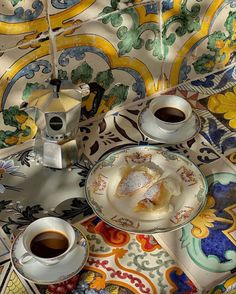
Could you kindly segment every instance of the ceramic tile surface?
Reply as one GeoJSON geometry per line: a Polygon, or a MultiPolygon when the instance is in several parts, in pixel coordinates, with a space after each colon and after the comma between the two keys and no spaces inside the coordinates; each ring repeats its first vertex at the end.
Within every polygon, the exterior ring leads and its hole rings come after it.
{"type": "Polygon", "coordinates": [[[227,0],[162,0],[161,4],[145,1],[94,0],[44,1],[3,0],[0,5],[0,96],[1,102],[0,129],[0,148],[6,151],[0,161],[0,223],[3,230],[0,234],[0,292],[5,294],[34,293],[54,294],[59,293],[85,294],[178,293],[185,294],[202,293],[208,289],[210,294],[235,293],[236,283],[234,271],[235,263],[235,231],[236,139],[235,110],[236,101],[235,78],[235,1],[227,0]],[[103,156],[122,147],[159,144],[143,135],[138,126],[138,115],[149,102],[148,97],[171,86],[177,87],[165,90],[164,94],[175,94],[188,100],[200,118],[202,127],[200,133],[187,142],[166,147],[170,150],[184,155],[194,162],[207,177],[209,192],[205,209],[189,224],[176,232],[156,236],[159,242],[152,236],[130,234],[110,227],[93,215],[84,197],[84,184],[91,167],[103,156]],[[56,66],[56,72],[61,79],[68,79],[75,83],[80,79],[91,86],[91,94],[83,100],[80,130],[84,146],[84,154],[81,161],[68,170],[62,171],[44,168],[35,161],[31,149],[16,152],[13,146],[32,146],[36,130],[34,122],[24,109],[19,109],[19,105],[27,100],[32,90],[46,87],[52,72],[52,65],[56,66]],[[81,222],[90,243],[90,257],[83,271],[71,279],[58,285],[37,286],[21,278],[13,269],[9,259],[10,243],[18,233],[34,220],[47,215],[56,216],[76,223],[81,222]],[[86,120],[100,114],[99,120],[86,120]]]}
{"type": "Polygon", "coordinates": [[[196,76],[206,74],[218,69],[222,69],[234,61],[234,27],[236,11],[234,1],[210,1],[206,0],[200,1],[173,1],[165,0],[162,2],[163,20],[163,26],[162,35],[164,47],[164,53],[165,59],[164,72],[167,78],[169,87],[190,79],[196,78],[196,76]]]}
{"type": "Polygon", "coordinates": [[[45,4],[44,0],[25,1],[19,0],[2,0],[0,6],[0,51],[4,51],[6,49],[12,48],[16,46],[23,45],[24,43],[37,38],[41,36],[40,35],[48,30],[48,24],[46,19],[45,4]]]}
{"type": "Polygon", "coordinates": [[[236,243],[235,234],[235,223],[234,219],[235,213],[235,196],[233,192],[236,181],[235,172],[222,161],[222,159],[218,159],[217,161],[204,167],[202,165],[200,168],[206,175],[209,187],[208,198],[206,205],[202,212],[190,223],[180,230],[170,233],[163,233],[154,235],[157,240],[163,245],[174,258],[178,260],[181,265],[192,279],[199,289],[206,290],[221,282],[225,278],[234,270],[236,257],[235,247],[236,243]]]}
{"type": "Polygon", "coordinates": [[[209,74],[202,78],[192,80],[192,81],[185,83],[182,84],[178,86],[178,89],[191,91],[206,94],[210,94],[208,95],[214,94],[226,89],[234,86],[236,81],[236,76],[235,63],[234,63],[220,71],[217,71],[217,72],[213,74],[209,74]]]}
{"type": "Polygon", "coordinates": [[[104,16],[100,21],[91,21],[69,33],[63,33],[57,36],[58,62],[58,66],[59,74],[62,78],[72,80],[73,84],[80,80],[87,83],[91,86],[92,93],[84,102],[84,118],[90,117],[97,113],[101,113],[106,112],[115,107],[133,100],[142,99],[147,95],[153,94],[158,86],[158,79],[161,74],[161,58],[160,54],[154,46],[155,41],[160,45],[160,29],[159,18],[157,14],[157,5],[145,5],[134,8],[130,7],[108,17],[104,16]]]}
{"type": "MultiPolygon", "coordinates": [[[[107,225],[97,217],[93,217],[82,224],[82,226],[90,243],[90,255],[84,270],[77,276],[70,283],[76,293],[82,294],[94,291],[94,293],[122,293],[126,294],[137,293],[168,293],[176,289],[183,291],[182,293],[186,293],[189,291],[196,293],[195,287],[176,264],[170,257],[151,236],[130,234],[113,228],[107,225]],[[150,261],[144,264],[143,259],[150,261]],[[115,237],[119,235],[119,239],[115,237]]],[[[40,289],[43,293],[54,293],[58,285],[49,285],[46,292],[41,286],[40,289]]],[[[75,225],[81,227],[80,223],[75,225]]]]}
{"type": "MultiPolygon", "coordinates": [[[[235,175],[235,167],[223,151],[224,146],[234,146],[227,143],[228,135],[235,133],[215,116],[201,100],[210,99],[208,95],[175,88],[171,92],[188,99],[200,117],[202,124],[202,131],[196,136],[187,142],[167,147],[171,151],[178,152],[191,159],[207,177],[209,188],[208,200],[204,211],[184,228],[173,233],[163,234],[158,234],[158,244],[151,237],[131,235],[111,228],[95,217],[86,223],[86,227],[91,245],[91,254],[87,265],[82,273],[62,285],[66,288],[69,284],[77,292],[87,289],[94,289],[96,294],[111,288],[128,293],[140,293],[137,287],[142,284],[145,289],[151,293],[157,293],[153,289],[157,291],[171,291],[171,289],[185,289],[183,293],[200,293],[211,288],[215,291],[216,284],[222,285],[223,290],[227,284],[232,288],[232,283],[222,284],[234,268],[235,252],[235,229],[234,218],[235,200],[232,191],[236,182],[235,175]],[[143,263],[131,258],[138,255],[139,242],[146,245],[150,248],[155,247],[155,251],[147,253],[140,251],[141,256],[149,254],[156,254],[167,262],[160,265],[149,264],[145,266],[145,278],[139,274],[143,263]],[[129,272],[128,268],[134,270],[133,274],[140,280],[140,284],[131,285],[128,281],[125,272],[129,272]],[[128,254],[124,244],[115,237],[123,235],[122,240],[129,239],[127,246],[128,254]],[[162,281],[156,281],[156,274],[163,275],[162,281]],[[124,276],[116,275],[120,270],[119,268],[123,268],[124,276]],[[209,256],[215,256],[212,262],[209,256]],[[224,190],[224,194],[217,193],[224,190]],[[115,246],[115,250],[108,246],[115,246]],[[222,194],[225,200],[222,202],[222,194]],[[101,237],[106,244],[102,243],[101,237]]],[[[138,114],[149,102],[141,102],[126,109],[106,116],[98,122],[84,123],[80,128],[84,143],[84,159],[70,171],[63,172],[70,175],[68,184],[71,188],[61,198],[50,193],[50,197],[37,197],[31,199],[26,192],[33,183],[28,182],[33,174],[37,175],[37,181],[46,184],[44,176],[51,179],[45,187],[50,191],[54,190],[56,194],[54,182],[61,183],[62,177],[61,172],[47,169],[43,172],[41,166],[37,166],[31,155],[31,151],[23,151],[1,161],[5,171],[2,176],[1,187],[2,193],[0,221],[4,230],[11,238],[34,219],[47,215],[57,216],[69,220],[76,218],[81,220],[92,213],[84,199],[83,189],[84,181],[92,165],[104,155],[123,147],[141,144],[159,145],[143,135],[138,128],[137,122],[138,114]]],[[[47,289],[43,286],[38,288],[41,293],[54,293],[60,285],[50,285],[47,289]]]]}
{"type": "Polygon", "coordinates": [[[82,213],[86,216],[91,210],[84,202],[84,189],[83,189],[85,178],[91,166],[90,162],[86,160],[75,165],[69,170],[55,170],[44,167],[33,159],[32,154],[32,150],[27,150],[2,160],[0,162],[2,168],[1,179],[2,179],[0,187],[1,192],[1,210],[2,212],[0,220],[3,224],[3,228],[6,233],[10,234],[16,229],[26,225],[33,219],[41,217],[45,215],[57,216],[61,215],[62,217],[69,218],[74,217],[78,214],[82,213]],[[74,210],[74,214],[68,213],[61,208],[58,210],[59,205],[65,201],[74,210]],[[13,213],[12,217],[8,218],[9,213],[13,213]]]}
{"type": "MultiPolygon", "coordinates": [[[[91,85],[91,95],[83,102],[82,119],[86,119],[138,99],[146,99],[146,97],[166,88],[197,77],[200,78],[191,87],[207,93],[212,90],[210,85],[214,83],[220,89],[225,86],[225,79],[231,75],[231,83],[235,82],[234,73],[230,74],[229,70],[222,74],[222,81],[217,80],[218,74],[202,78],[214,70],[223,69],[234,61],[234,38],[235,6],[234,1],[222,1],[163,0],[161,3],[153,1],[83,1],[45,1],[39,0],[31,1],[12,0],[2,2],[2,8],[0,16],[1,49],[0,58],[4,65],[1,69],[0,77],[2,110],[14,105],[20,105],[34,89],[45,87],[45,80],[51,77],[52,71],[50,66],[55,65],[58,78],[71,80],[75,83],[80,79],[91,85]],[[55,57],[50,55],[49,48],[54,48],[55,57]],[[22,74],[26,77],[23,82],[22,74]],[[33,71],[28,72],[31,66],[33,71]]],[[[1,128],[5,129],[5,122],[1,118],[1,128]]],[[[9,146],[2,144],[1,148],[9,146]]]]}
{"type": "Polygon", "coordinates": [[[39,292],[35,285],[26,281],[15,272],[10,261],[10,249],[11,243],[7,235],[0,228],[0,248],[1,252],[0,261],[0,289],[1,293],[15,294],[26,293],[33,293],[38,294],[39,292]]]}
{"type": "Polygon", "coordinates": [[[123,1],[112,1],[92,0],[82,1],[78,0],[64,1],[53,0],[48,2],[51,24],[53,29],[66,28],[66,29],[72,25],[80,24],[82,22],[88,21],[94,18],[96,18],[106,14],[111,14],[117,10],[124,9],[134,4],[141,4],[141,2],[151,2],[149,1],[137,1],[133,0],[123,1]]]}
{"type": "Polygon", "coordinates": [[[41,87],[45,87],[46,82],[45,81],[49,79],[51,75],[51,61],[49,55],[49,46],[48,41],[42,41],[27,46],[23,48],[17,47],[9,51],[4,52],[0,57],[1,66],[0,73],[0,88],[1,106],[1,110],[6,109],[12,106],[19,105],[24,101],[27,101],[28,96],[31,91],[39,85],[41,85],[41,87]]]}

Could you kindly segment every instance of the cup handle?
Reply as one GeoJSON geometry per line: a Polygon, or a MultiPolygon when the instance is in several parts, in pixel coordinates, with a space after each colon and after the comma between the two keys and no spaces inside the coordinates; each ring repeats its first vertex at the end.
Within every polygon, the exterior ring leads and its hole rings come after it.
{"type": "Polygon", "coordinates": [[[22,266],[23,265],[31,261],[31,262],[35,262],[36,261],[30,254],[26,252],[27,253],[25,253],[20,257],[19,262],[22,266]]]}
{"type": "Polygon", "coordinates": [[[81,233],[80,235],[79,231],[75,231],[75,240],[73,245],[69,251],[68,253],[72,251],[76,248],[78,248],[78,246],[80,242],[81,238],[81,233]]]}

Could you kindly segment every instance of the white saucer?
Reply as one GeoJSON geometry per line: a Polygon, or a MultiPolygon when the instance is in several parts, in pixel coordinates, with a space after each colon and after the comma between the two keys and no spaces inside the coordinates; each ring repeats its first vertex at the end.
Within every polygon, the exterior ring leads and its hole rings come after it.
{"type": "Polygon", "coordinates": [[[76,228],[74,228],[78,237],[77,247],[71,252],[61,261],[57,264],[48,266],[44,265],[37,261],[33,262],[29,262],[26,264],[22,265],[19,263],[19,259],[25,252],[22,241],[22,232],[18,235],[12,245],[11,250],[11,260],[13,265],[15,269],[24,279],[28,280],[37,284],[54,284],[62,282],[69,279],[78,273],[84,266],[87,260],[89,252],[89,247],[88,242],[86,238],[83,233],[76,228]]]}
{"type": "Polygon", "coordinates": [[[191,139],[199,132],[201,128],[201,124],[200,119],[196,112],[193,111],[193,113],[191,117],[184,126],[179,129],[175,132],[174,133],[170,133],[166,132],[159,127],[155,121],[154,116],[153,118],[150,114],[150,110],[148,108],[144,108],[139,115],[138,120],[138,126],[140,130],[144,135],[153,140],[160,143],[167,144],[178,144],[187,141],[191,139]]]}

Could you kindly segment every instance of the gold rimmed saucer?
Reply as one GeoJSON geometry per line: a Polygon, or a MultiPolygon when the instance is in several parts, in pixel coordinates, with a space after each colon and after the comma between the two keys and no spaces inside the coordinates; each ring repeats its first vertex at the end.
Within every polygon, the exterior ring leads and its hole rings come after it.
{"type": "Polygon", "coordinates": [[[54,284],[62,282],[69,279],[81,271],[85,264],[88,258],[89,252],[89,245],[84,233],[79,230],[79,229],[74,227],[74,229],[78,239],[76,248],[65,256],[61,261],[54,265],[45,265],[37,261],[30,261],[24,264],[19,263],[20,257],[26,252],[24,248],[22,240],[23,232],[18,235],[12,245],[11,250],[11,259],[14,269],[25,279],[34,283],[43,285],[54,284]]]}
{"type": "Polygon", "coordinates": [[[137,147],[127,148],[111,153],[96,164],[91,171],[86,182],[86,198],[89,204],[96,214],[103,220],[112,226],[125,231],[144,234],[151,234],[175,230],[183,226],[192,220],[201,210],[204,207],[208,188],[206,180],[200,170],[188,159],[182,155],[167,151],[166,149],[155,146],[139,146],[137,147]],[[134,211],[130,197],[122,197],[122,199],[116,196],[116,189],[120,180],[120,170],[128,165],[147,164],[156,164],[160,169],[164,171],[160,179],[171,177],[176,179],[181,187],[181,194],[171,198],[171,204],[174,209],[166,214],[160,215],[154,212],[148,214],[148,218],[144,218],[134,211]]]}
{"type": "Polygon", "coordinates": [[[201,128],[201,122],[200,118],[194,110],[191,117],[183,127],[172,133],[166,132],[158,126],[154,119],[150,114],[150,113],[147,107],[140,112],[138,119],[138,127],[143,134],[150,139],[159,143],[172,145],[173,144],[179,144],[190,140],[194,137],[200,132],[201,128]]]}

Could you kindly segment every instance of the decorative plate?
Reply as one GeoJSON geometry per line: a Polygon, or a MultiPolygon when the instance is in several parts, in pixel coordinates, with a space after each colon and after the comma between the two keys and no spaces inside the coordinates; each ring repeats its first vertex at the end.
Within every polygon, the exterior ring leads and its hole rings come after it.
{"type": "Polygon", "coordinates": [[[155,146],[140,146],[123,149],[110,154],[95,165],[88,176],[86,183],[86,197],[89,204],[97,215],[108,224],[119,229],[136,233],[141,233],[150,234],[174,230],[183,226],[192,220],[201,210],[204,206],[208,189],[207,183],[205,178],[197,167],[189,160],[183,156],[155,146]],[[160,180],[166,178],[167,176],[175,179],[181,187],[181,194],[177,196],[172,196],[170,202],[172,209],[166,213],[149,212],[144,218],[139,212],[135,212],[132,206],[134,201],[129,196],[121,197],[117,197],[116,193],[116,189],[120,181],[120,170],[127,166],[134,166],[138,164],[146,164],[148,163],[155,164],[163,171],[160,180]]]}
{"type": "Polygon", "coordinates": [[[69,279],[78,273],[84,266],[88,258],[89,252],[89,245],[87,240],[84,234],[76,228],[74,227],[78,240],[77,242],[78,246],[72,251],[63,259],[58,263],[54,265],[47,266],[37,261],[30,261],[24,265],[20,264],[19,260],[22,255],[26,252],[23,246],[22,238],[23,236],[23,231],[18,235],[12,245],[11,252],[11,260],[13,265],[15,269],[24,279],[28,280],[37,284],[54,284],[62,282],[69,279]]]}
{"type": "Polygon", "coordinates": [[[193,111],[192,115],[185,125],[173,133],[170,133],[166,132],[159,127],[150,113],[150,109],[146,108],[139,114],[138,121],[138,127],[143,134],[150,139],[160,143],[167,144],[178,144],[187,141],[191,139],[197,135],[201,129],[201,122],[199,117],[197,113],[193,111]]]}

